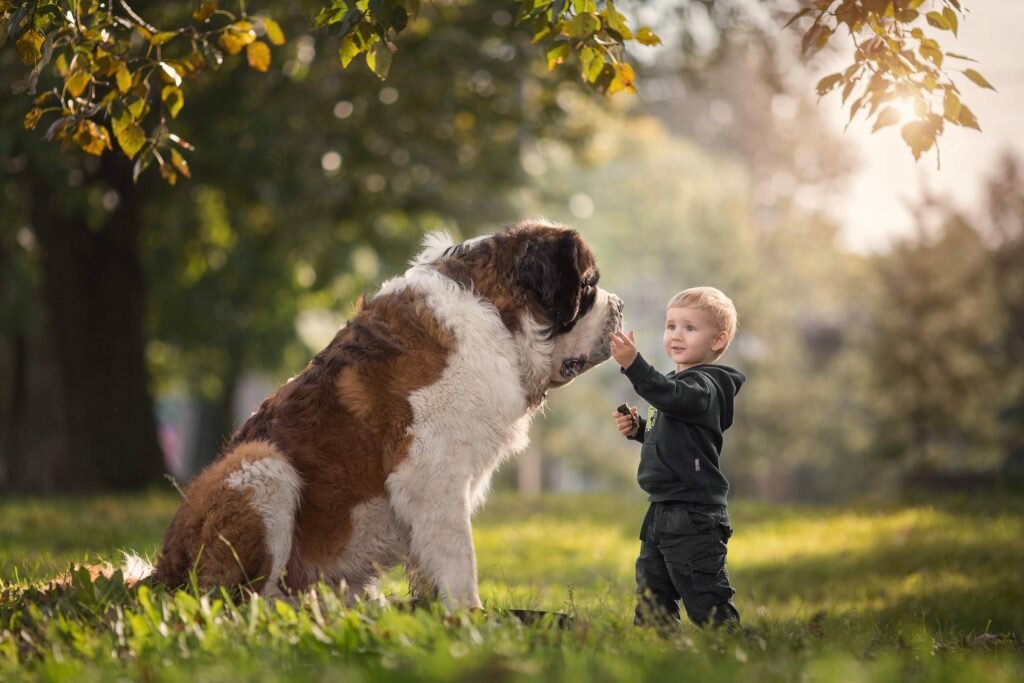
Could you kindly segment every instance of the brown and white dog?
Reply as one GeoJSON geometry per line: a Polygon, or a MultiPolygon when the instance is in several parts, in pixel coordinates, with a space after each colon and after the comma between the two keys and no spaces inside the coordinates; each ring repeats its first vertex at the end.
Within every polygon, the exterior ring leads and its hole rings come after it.
{"type": "Polygon", "coordinates": [[[526,221],[495,234],[455,244],[445,235],[431,235],[404,275],[388,280],[310,364],[264,403],[232,437],[221,457],[193,480],[166,534],[153,576],[168,586],[185,585],[193,569],[201,586],[247,586],[269,596],[297,590],[319,580],[344,584],[353,595],[375,592],[379,572],[405,562],[414,595],[441,598],[449,608],[480,608],[470,517],[485,499],[493,472],[506,457],[525,448],[529,423],[550,388],[560,386],[609,357],[608,332],[621,327],[621,299],[597,287],[599,274],[591,251],[575,230],[541,221],[526,221]]]}

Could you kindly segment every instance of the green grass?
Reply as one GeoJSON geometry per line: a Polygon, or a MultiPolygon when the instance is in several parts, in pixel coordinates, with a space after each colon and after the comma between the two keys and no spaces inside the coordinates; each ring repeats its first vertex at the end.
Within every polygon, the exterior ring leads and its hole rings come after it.
{"type": "MultiPolygon", "coordinates": [[[[687,624],[668,636],[632,627],[633,568],[644,504],[637,498],[596,495],[539,498],[493,497],[475,525],[481,592],[490,613],[446,617],[437,610],[408,611],[366,604],[347,609],[332,589],[322,585],[299,603],[234,602],[220,594],[128,592],[118,582],[76,583],[71,589],[43,594],[32,586],[77,562],[116,559],[119,548],[153,553],[176,504],[171,495],[50,501],[12,500],[0,504],[0,679],[204,681],[273,680],[595,680],[1018,681],[1024,677],[1024,499],[981,497],[870,506],[775,506],[743,501],[730,506],[735,534],[730,544],[730,568],[746,630],[739,633],[702,632],[687,624]],[[509,607],[564,611],[576,618],[565,631],[544,623],[525,627],[498,616],[509,607]]],[[[403,596],[404,584],[396,572],[385,582],[386,590],[403,596]]]]}

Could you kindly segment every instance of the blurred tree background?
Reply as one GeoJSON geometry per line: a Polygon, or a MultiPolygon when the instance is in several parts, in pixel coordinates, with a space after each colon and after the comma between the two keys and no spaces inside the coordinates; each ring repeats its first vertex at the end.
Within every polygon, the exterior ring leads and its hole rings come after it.
{"type": "MultiPolygon", "coordinates": [[[[317,3],[281,2],[278,18],[288,37],[267,74],[252,73],[237,56],[193,85],[177,132],[197,148],[189,179],[170,187],[152,172],[132,183],[129,161],[65,153],[21,126],[25,102],[5,95],[0,110],[0,491],[73,491],[146,486],[168,469],[182,479],[213,458],[220,443],[260,397],[303,366],[343,323],[356,297],[403,270],[425,231],[444,229],[463,239],[527,216],[542,215],[577,226],[598,253],[604,286],[625,298],[627,320],[648,360],[666,370],[660,339],[664,303],[675,291],[697,284],[717,285],[735,299],[741,332],[725,360],[748,373],[724,460],[737,495],[773,498],[830,498],[894,492],[908,482],[955,486],[1021,476],[1024,466],[1024,182],[1019,162],[1010,156],[984,180],[989,199],[983,222],[938,197],[919,204],[917,234],[880,254],[853,253],[838,240],[842,225],[827,210],[856,167],[855,154],[823,126],[792,43],[775,15],[737,3],[691,2],[646,7],[651,25],[680,27],[657,58],[640,61],[639,96],[605,100],[582,86],[573,68],[552,70],[510,13],[491,3],[434,3],[402,37],[400,63],[383,83],[366,70],[338,69],[339,36],[310,30],[317,3]]],[[[546,415],[535,420],[531,450],[504,470],[499,484],[523,489],[632,488],[638,450],[617,436],[608,413],[632,394],[628,385],[609,364],[552,395],[546,415]]],[[[192,8],[144,1],[132,5],[153,20],[192,8]]],[[[0,51],[0,81],[9,82],[22,67],[11,50],[0,51]]]]}

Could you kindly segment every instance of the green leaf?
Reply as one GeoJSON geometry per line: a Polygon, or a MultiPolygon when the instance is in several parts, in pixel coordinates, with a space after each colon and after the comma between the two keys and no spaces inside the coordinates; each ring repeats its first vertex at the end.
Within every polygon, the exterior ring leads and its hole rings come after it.
{"type": "Polygon", "coordinates": [[[601,26],[601,22],[595,15],[588,13],[578,15],[568,22],[564,24],[562,33],[581,40],[589,37],[599,30],[601,26]]]}
{"type": "Polygon", "coordinates": [[[161,92],[161,99],[167,107],[172,118],[176,118],[178,114],[184,105],[184,96],[181,89],[172,85],[166,85],[161,92]]]}
{"type": "Polygon", "coordinates": [[[359,55],[362,51],[353,35],[349,34],[344,37],[339,52],[339,58],[343,68],[347,68],[352,59],[359,55]]]}
{"type": "Polygon", "coordinates": [[[996,90],[980,73],[973,69],[967,69],[963,72],[970,80],[981,87],[996,90]]]}
{"type": "Polygon", "coordinates": [[[649,27],[643,27],[636,33],[636,40],[646,46],[654,46],[663,44],[660,37],[655,34],[649,27]]]}
{"type": "Polygon", "coordinates": [[[872,129],[872,134],[882,128],[893,125],[899,122],[901,118],[900,112],[896,107],[889,106],[880,111],[877,117],[874,125],[872,129]]]}
{"type": "Polygon", "coordinates": [[[547,60],[547,67],[550,72],[552,70],[557,66],[563,63],[570,53],[570,46],[566,43],[561,43],[549,49],[546,54],[547,60]]]}
{"type": "Polygon", "coordinates": [[[373,73],[378,76],[381,80],[386,80],[392,63],[393,56],[384,41],[378,41],[374,45],[367,53],[366,58],[367,64],[373,73]]]}
{"type": "Polygon", "coordinates": [[[603,56],[599,50],[589,47],[584,47],[580,53],[582,74],[587,82],[592,84],[596,82],[605,64],[603,56]]]}

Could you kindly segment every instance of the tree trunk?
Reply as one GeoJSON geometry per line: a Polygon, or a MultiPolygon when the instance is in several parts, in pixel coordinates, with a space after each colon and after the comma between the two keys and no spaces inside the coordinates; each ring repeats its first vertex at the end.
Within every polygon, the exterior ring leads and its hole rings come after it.
{"type": "MultiPolygon", "coordinates": [[[[132,181],[129,163],[110,153],[102,159],[98,175],[88,180],[97,197],[117,198],[117,203],[99,226],[90,226],[87,211],[101,213],[99,206],[69,214],[61,211],[58,190],[31,171],[31,220],[43,254],[42,296],[47,310],[47,333],[52,341],[62,391],[54,397],[64,412],[67,450],[51,470],[45,488],[69,491],[113,489],[133,490],[160,479],[164,470],[157,438],[152,399],[148,391],[144,352],[144,286],[137,239],[142,225],[138,191],[132,181]]],[[[30,452],[16,457],[33,457],[30,452]]]]}

